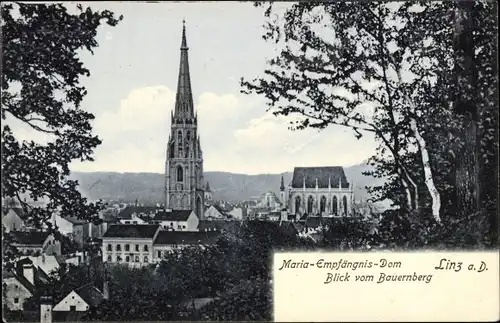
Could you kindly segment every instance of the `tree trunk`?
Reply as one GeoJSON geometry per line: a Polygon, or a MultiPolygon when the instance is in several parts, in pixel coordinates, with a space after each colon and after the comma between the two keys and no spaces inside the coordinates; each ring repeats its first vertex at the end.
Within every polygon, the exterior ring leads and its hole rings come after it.
{"type": "Polygon", "coordinates": [[[474,5],[474,1],[468,1],[456,0],[454,41],[456,58],[455,70],[456,76],[456,87],[458,91],[455,101],[455,112],[463,117],[463,128],[462,137],[463,147],[458,155],[457,166],[456,184],[457,188],[457,206],[463,215],[468,215],[478,212],[480,208],[479,163],[479,148],[477,131],[477,109],[473,103],[474,91],[476,87],[476,73],[474,63],[474,50],[472,36],[473,28],[472,9],[474,5]]]}
{"type": "Polygon", "coordinates": [[[405,192],[406,196],[407,207],[409,211],[413,210],[413,202],[412,195],[406,180],[404,179],[402,171],[399,167],[398,170],[398,171],[400,178],[400,180],[405,192]]]}
{"type": "MultiPolygon", "coordinates": [[[[431,196],[432,200],[432,213],[434,218],[437,223],[441,222],[440,212],[441,206],[441,199],[438,191],[434,183],[430,161],[428,152],[424,138],[421,135],[415,118],[411,117],[410,125],[417,141],[421,155],[424,171],[425,183],[431,196]]],[[[413,114],[416,111],[412,111],[413,114]]]]}
{"type": "Polygon", "coordinates": [[[396,163],[400,173],[403,175],[401,178],[403,182],[404,187],[408,187],[411,186],[413,191],[413,196],[410,189],[410,194],[406,196],[409,197],[409,201],[412,201],[408,204],[410,205],[410,210],[413,210],[418,211],[419,209],[419,198],[418,187],[414,180],[412,178],[407,169],[404,165],[400,158],[395,155],[397,154],[394,154],[395,160],[396,158],[396,163]]]}
{"type": "MultiPolygon", "coordinates": [[[[415,137],[420,152],[424,170],[424,180],[432,200],[432,211],[435,221],[439,223],[441,222],[440,212],[441,206],[441,199],[438,191],[434,183],[427,146],[425,140],[421,135],[415,118],[416,114],[416,108],[415,104],[408,94],[404,94],[404,98],[410,110],[410,127],[415,137]]],[[[417,184],[413,183],[415,189],[417,208],[418,211],[418,189],[417,184]]],[[[401,86],[403,83],[400,68],[397,72],[398,80],[401,86]]]]}

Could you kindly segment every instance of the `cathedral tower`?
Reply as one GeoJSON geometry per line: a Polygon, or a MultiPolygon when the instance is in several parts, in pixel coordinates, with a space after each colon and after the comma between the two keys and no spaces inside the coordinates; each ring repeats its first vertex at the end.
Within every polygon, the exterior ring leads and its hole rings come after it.
{"type": "Polygon", "coordinates": [[[180,210],[193,210],[199,219],[203,219],[204,209],[204,190],[203,167],[203,159],[199,136],[197,132],[197,116],[194,110],[193,100],[190,77],[188,57],[188,50],[186,38],[186,29],[183,21],[182,38],[180,52],[180,64],[177,88],[175,107],[173,112],[171,112],[171,131],[168,142],[165,170],[165,205],[166,209],[180,210]]]}

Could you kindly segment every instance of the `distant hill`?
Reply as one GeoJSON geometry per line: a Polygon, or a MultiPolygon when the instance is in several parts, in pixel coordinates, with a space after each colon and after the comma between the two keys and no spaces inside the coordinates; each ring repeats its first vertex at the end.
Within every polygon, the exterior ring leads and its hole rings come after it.
{"type": "MultiPolygon", "coordinates": [[[[105,172],[73,172],[71,178],[79,181],[81,193],[90,199],[105,199],[129,201],[137,200],[141,203],[154,203],[161,202],[164,183],[163,174],[153,173],[127,173],[105,172]]],[[[281,174],[271,174],[251,175],[222,172],[204,172],[205,180],[209,182],[215,200],[241,201],[259,197],[263,192],[272,191],[279,195],[281,174]]],[[[360,164],[344,168],[348,181],[354,181],[355,188],[355,198],[359,200],[361,198],[365,199],[369,197],[364,187],[383,184],[383,180],[373,178],[362,175],[363,172],[369,169],[368,165],[360,164]]],[[[283,173],[286,186],[290,183],[292,178],[292,171],[283,173]]]]}

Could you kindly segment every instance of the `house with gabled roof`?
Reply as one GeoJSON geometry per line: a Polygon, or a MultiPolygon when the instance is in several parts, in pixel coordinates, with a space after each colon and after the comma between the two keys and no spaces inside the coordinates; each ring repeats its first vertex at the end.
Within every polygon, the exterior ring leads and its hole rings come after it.
{"type": "Polygon", "coordinates": [[[53,234],[52,234],[47,231],[10,231],[13,241],[12,246],[16,247],[22,255],[28,255],[44,254],[48,255],[61,255],[61,245],[60,241],[56,240],[53,234]]]}
{"type": "Polygon", "coordinates": [[[6,232],[23,230],[27,226],[26,215],[22,207],[2,207],[2,224],[5,228],[6,232]]]}
{"type": "Polygon", "coordinates": [[[200,221],[198,217],[193,210],[162,210],[157,212],[155,216],[153,217],[152,222],[161,226],[163,230],[178,231],[197,231],[198,226],[200,221]]]}
{"type": "Polygon", "coordinates": [[[103,261],[112,264],[126,264],[132,267],[138,267],[150,264],[153,258],[153,243],[157,235],[160,230],[160,226],[156,224],[117,224],[109,227],[102,238],[102,245],[101,249],[102,253],[103,261]]]}
{"type": "Polygon", "coordinates": [[[204,220],[224,220],[232,218],[232,216],[218,204],[211,204],[205,211],[204,216],[204,220]]]}
{"type": "Polygon", "coordinates": [[[69,293],[53,307],[53,312],[87,312],[90,308],[94,307],[98,307],[106,297],[103,292],[96,288],[93,283],[89,283],[74,290],[69,293]]]}
{"type": "Polygon", "coordinates": [[[35,295],[37,291],[43,290],[49,287],[50,285],[49,277],[28,258],[23,258],[17,262],[14,269],[2,271],[2,282],[4,285],[5,304],[7,308],[14,311],[19,310],[23,310],[24,302],[35,295]]]}
{"type": "Polygon", "coordinates": [[[326,167],[295,167],[294,170],[292,180],[285,194],[284,194],[289,213],[294,214],[299,219],[305,215],[314,216],[332,217],[337,216],[352,216],[352,211],[354,184],[348,182],[343,167],[337,166],[328,166],[326,167]]]}

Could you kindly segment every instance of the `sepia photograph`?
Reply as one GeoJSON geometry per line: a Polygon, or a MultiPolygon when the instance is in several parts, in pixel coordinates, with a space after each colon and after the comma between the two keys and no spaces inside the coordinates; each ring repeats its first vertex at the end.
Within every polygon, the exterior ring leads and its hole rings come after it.
{"type": "MultiPolygon", "coordinates": [[[[491,0],[456,0],[452,1],[411,1],[251,2],[155,1],[133,2],[1,2],[1,64],[2,312],[4,322],[36,322],[275,321],[273,268],[307,268],[309,262],[284,257],[272,265],[275,253],[464,251],[472,252],[499,251],[498,197],[498,4],[491,0]]],[[[409,273],[407,278],[429,284],[433,275],[409,273]]],[[[454,270],[456,264],[443,258],[434,269],[454,270]]],[[[348,275],[329,273],[327,284],[348,280],[348,275]]],[[[314,263],[341,267],[342,261],[324,259],[314,263]]],[[[396,268],[402,265],[384,257],[380,265],[396,268]]],[[[398,278],[390,273],[379,278],[383,282],[398,278]]],[[[310,317],[306,303],[300,309],[304,317],[310,317]]],[[[478,271],[486,271],[487,263],[482,259],[478,271]]],[[[306,284],[289,279],[289,285],[306,284]]],[[[287,296],[286,286],[278,294],[287,296]]]]}

